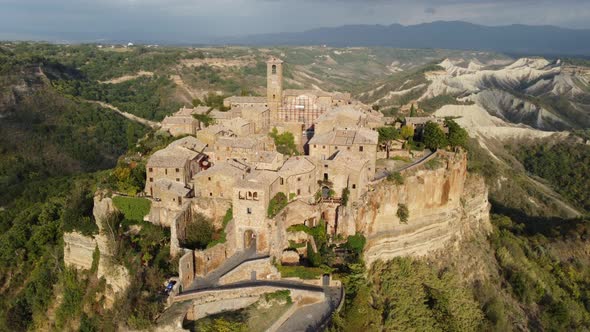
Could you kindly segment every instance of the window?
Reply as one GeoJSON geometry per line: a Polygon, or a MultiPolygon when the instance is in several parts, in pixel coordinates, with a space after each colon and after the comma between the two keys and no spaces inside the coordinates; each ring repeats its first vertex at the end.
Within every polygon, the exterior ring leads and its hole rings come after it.
{"type": "Polygon", "coordinates": [[[323,147],[322,145],[322,149],[325,149],[326,148],[325,144],[323,147]]]}
{"type": "Polygon", "coordinates": [[[153,178],[150,178],[150,182],[153,182],[153,178]]]}
{"type": "Polygon", "coordinates": [[[297,180],[299,183],[301,181],[301,177],[298,177],[297,180]]]}
{"type": "Polygon", "coordinates": [[[182,203],[182,199],[179,195],[178,200],[178,205],[181,205],[182,203]]]}
{"type": "Polygon", "coordinates": [[[178,178],[175,179],[177,180],[175,181],[180,182],[180,179],[178,178]]]}
{"type": "Polygon", "coordinates": [[[153,168],[150,167],[149,170],[149,172],[153,172],[153,168]]]}
{"type": "Polygon", "coordinates": [[[211,193],[210,191],[209,196],[212,197],[213,195],[212,191],[211,193]]]}
{"type": "Polygon", "coordinates": [[[363,146],[359,146],[359,152],[363,152],[363,146]]]}
{"type": "Polygon", "coordinates": [[[350,146],[346,148],[348,149],[346,150],[350,151],[351,150],[350,146]]]}
{"type": "Polygon", "coordinates": [[[178,173],[179,172],[179,168],[177,168],[174,170],[178,173]]]}
{"type": "Polygon", "coordinates": [[[253,194],[253,198],[254,200],[258,200],[258,196],[257,192],[254,192],[253,194]]]}
{"type": "Polygon", "coordinates": [[[251,208],[247,208],[247,214],[252,214],[252,209],[251,208]]]}
{"type": "Polygon", "coordinates": [[[328,165],[326,164],[325,163],[324,168],[328,168],[328,165]]]}
{"type": "Polygon", "coordinates": [[[301,194],[301,190],[299,189],[297,189],[297,195],[300,195],[301,194]]]}
{"type": "Polygon", "coordinates": [[[272,69],[270,70],[272,70],[272,74],[276,74],[277,72],[277,67],[276,65],[272,65],[272,69]]]}
{"type": "Polygon", "coordinates": [[[165,170],[165,174],[167,175],[167,167],[165,170]]]}
{"type": "Polygon", "coordinates": [[[353,184],[352,187],[352,189],[356,189],[356,184],[353,184]]]}
{"type": "Polygon", "coordinates": [[[317,148],[317,145],[314,144],[313,147],[316,148],[317,148]]]}
{"type": "Polygon", "coordinates": [[[328,173],[324,173],[324,181],[328,181],[328,173]]]}
{"type": "Polygon", "coordinates": [[[284,180],[281,176],[280,181],[280,185],[284,185],[284,180]]]}
{"type": "Polygon", "coordinates": [[[211,181],[211,177],[208,177],[208,181],[211,181]]]}
{"type": "Polygon", "coordinates": [[[241,200],[245,199],[245,196],[244,195],[240,190],[239,195],[239,199],[241,200]]]}

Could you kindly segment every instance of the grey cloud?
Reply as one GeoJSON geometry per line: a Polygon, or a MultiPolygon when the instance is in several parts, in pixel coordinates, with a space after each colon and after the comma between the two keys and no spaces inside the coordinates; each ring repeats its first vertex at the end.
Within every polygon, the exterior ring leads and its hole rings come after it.
{"type": "Polygon", "coordinates": [[[351,24],[414,24],[436,20],[459,20],[490,25],[499,25],[516,23],[531,24],[549,24],[569,27],[590,28],[590,0],[564,0],[558,1],[534,0],[0,0],[0,38],[12,38],[16,36],[46,38],[97,39],[104,38],[151,39],[198,42],[212,36],[225,36],[284,31],[300,31],[318,27],[351,24]]]}

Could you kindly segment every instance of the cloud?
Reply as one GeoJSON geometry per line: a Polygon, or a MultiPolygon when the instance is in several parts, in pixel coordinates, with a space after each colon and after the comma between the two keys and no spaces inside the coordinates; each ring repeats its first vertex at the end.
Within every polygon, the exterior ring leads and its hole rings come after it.
{"type": "Polygon", "coordinates": [[[299,31],[325,26],[335,26],[347,24],[414,24],[438,20],[459,20],[488,25],[501,25],[517,23],[542,25],[547,24],[569,27],[590,28],[590,0],[563,0],[559,1],[541,0],[0,0],[0,31],[7,35],[37,36],[44,38],[96,39],[101,38],[148,39],[198,42],[208,36],[225,36],[272,32],[299,31]]]}

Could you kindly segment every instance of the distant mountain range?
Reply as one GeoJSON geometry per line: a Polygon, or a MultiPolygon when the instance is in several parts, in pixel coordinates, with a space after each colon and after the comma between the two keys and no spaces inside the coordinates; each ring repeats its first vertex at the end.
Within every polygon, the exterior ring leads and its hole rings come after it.
{"type": "Polygon", "coordinates": [[[388,26],[380,25],[350,25],[338,27],[314,29],[302,32],[263,34],[231,38],[215,41],[216,45],[220,43],[250,45],[325,45],[337,47],[376,46],[403,48],[434,48],[493,51],[517,54],[554,55],[567,55],[590,56],[590,30],[569,29],[552,26],[534,26],[520,25],[498,26],[485,26],[457,21],[450,22],[442,21],[408,26],[393,24],[388,26]]]}

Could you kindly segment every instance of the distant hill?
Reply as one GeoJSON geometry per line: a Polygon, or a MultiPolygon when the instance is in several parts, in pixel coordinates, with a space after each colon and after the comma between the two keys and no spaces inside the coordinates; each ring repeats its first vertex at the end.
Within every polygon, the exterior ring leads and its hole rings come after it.
{"type": "Polygon", "coordinates": [[[590,56],[590,30],[582,30],[568,29],[551,26],[537,26],[515,25],[490,27],[457,21],[450,22],[438,21],[434,22],[408,26],[393,24],[388,26],[380,25],[351,25],[329,28],[320,28],[302,32],[265,34],[226,39],[224,43],[252,45],[325,45],[340,47],[369,46],[378,46],[402,48],[435,48],[469,50],[481,50],[503,52],[518,54],[554,55],[569,55],[590,56]]]}

